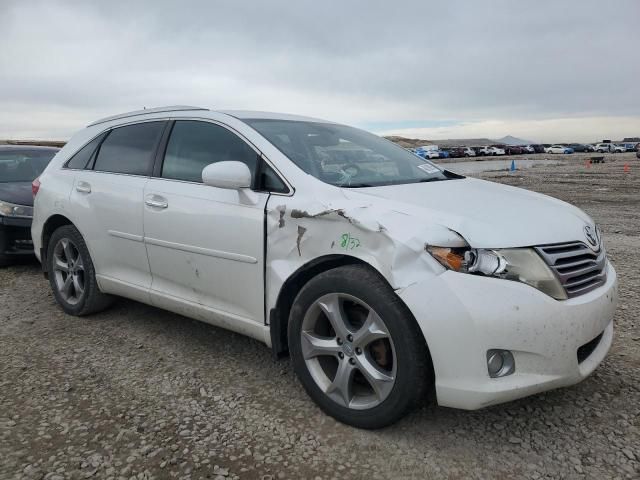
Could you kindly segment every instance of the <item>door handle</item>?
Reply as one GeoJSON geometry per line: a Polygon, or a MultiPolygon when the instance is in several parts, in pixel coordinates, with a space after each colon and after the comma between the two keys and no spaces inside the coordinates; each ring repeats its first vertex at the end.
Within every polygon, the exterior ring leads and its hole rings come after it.
{"type": "Polygon", "coordinates": [[[148,195],[145,199],[145,204],[150,207],[164,209],[168,207],[168,202],[165,198],[158,195],[148,195]]]}
{"type": "Polygon", "coordinates": [[[76,191],[82,193],[87,193],[85,194],[91,193],[91,187],[89,183],[82,181],[78,181],[76,185],[76,191]]]}

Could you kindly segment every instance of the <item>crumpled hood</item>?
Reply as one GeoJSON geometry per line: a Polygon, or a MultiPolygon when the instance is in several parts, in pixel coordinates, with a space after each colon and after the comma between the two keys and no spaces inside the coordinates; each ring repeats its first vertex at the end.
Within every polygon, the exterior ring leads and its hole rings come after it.
{"type": "MultiPolygon", "coordinates": [[[[590,217],[574,206],[551,197],[526,190],[481,180],[466,178],[444,181],[354,189],[343,189],[347,197],[359,202],[368,202],[382,211],[391,210],[414,218],[407,218],[407,222],[424,222],[424,226],[441,225],[453,230],[464,237],[470,246],[482,248],[502,248],[531,246],[573,241],[585,241],[584,226],[594,224],[590,217]]],[[[385,226],[385,218],[379,218],[380,225],[385,226]]]]}
{"type": "Polygon", "coordinates": [[[0,182],[0,201],[4,201],[15,204],[29,206],[33,206],[33,200],[31,182],[16,182],[6,183],[0,182]]]}

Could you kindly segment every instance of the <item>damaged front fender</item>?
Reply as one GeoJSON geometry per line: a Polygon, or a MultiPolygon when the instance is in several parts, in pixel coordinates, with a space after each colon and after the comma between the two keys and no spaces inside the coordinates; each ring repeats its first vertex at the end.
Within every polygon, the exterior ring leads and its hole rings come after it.
{"type": "Polygon", "coordinates": [[[428,276],[441,274],[445,269],[425,251],[426,245],[467,246],[466,241],[456,232],[442,225],[436,224],[426,225],[416,221],[405,213],[366,203],[359,203],[346,199],[341,204],[302,201],[292,197],[272,197],[267,208],[267,259],[266,264],[267,306],[268,310],[276,306],[279,293],[286,280],[303,266],[321,257],[340,255],[354,257],[370,265],[386,278],[393,289],[400,291],[428,276]]]}

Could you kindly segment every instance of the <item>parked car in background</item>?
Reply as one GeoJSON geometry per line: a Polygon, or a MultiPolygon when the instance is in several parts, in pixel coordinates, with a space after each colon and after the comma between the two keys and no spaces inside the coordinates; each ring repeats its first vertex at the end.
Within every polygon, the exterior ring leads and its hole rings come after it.
{"type": "Polygon", "coordinates": [[[536,153],[546,153],[545,146],[541,144],[534,144],[530,146],[534,149],[535,154],[536,153]]]}
{"type": "Polygon", "coordinates": [[[449,152],[445,150],[437,150],[439,158],[449,158],[449,152]]]}
{"type": "Polygon", "coordinates": [[[523,150],[521,146],[515,145],[506,145],[501,147],[497,147],[497,148],[501,148],[506,151],[504,152],[508,155],[513,155],[522,154],[523,150]]]}
{"type": "Polygon", "coordinates": [[[624,153],[628,150],[626,150],[626,146],[621,144],[615,144],[614,149],[614,153],[624,153]]]}
{"type": "Polygon", "coordinates": [[[30,232],[33,213],[32,181],[41,173],[49,162],[59,150],[58,148],[14,145],[0,145],[0,266],[8,264],[13,260],[33,255],[33,245],[30,232]]]}
{"type": "Polygon", "coordinates": [[[570,148],[575,152],[588,152],[593,151],[592,147],[589,145],[582,144],[576,143],[572,143],[572,144],[565,145],[570,148]]]}
{"type": "Polygon", "coordinates": [[[610,143],[600,143],[595,146],[595,150],[599,153],[616,153],[615,146],[614,144],[610,143]]]}
{"type": "Polygon", "coordinates": [[[490,146],[492,147],[487,147],[487,155],[499,156],[500,155],[505,155],[506,153],[504,149],[496,146],[490,146]]]}
{"type": "Polygon", "coordinates": [[[531,145],[526,145],[522,146],[523,153],[530,153],[528,154],[536,153],[534,147],[531,145]]]}
{"type": "Polygon", "coordinates": [[[637,143],[626,143],[624,144],[626,152],[633,152],[637,151],[637,150],[640,145],[640,143],[636,144],[637,143]]]}
{"type": "Polygon", "coordinates": [[[476,152],[473,148],[469,147],[464,147],[463,152],[463,156],[466,157],[474,157],[476,156],[476,152]]]}
{"type": "Polygon", "coordinates": [[[108,308],[113,295],[128,297],[258,339],[272,348],[275,356],[291,354],[293,369],[307,392],[323,411],[343,422],[362,428],[378,428],[393,423],[422,402],[431,388],[439,405],[468,409],[481,408],[579,382],[591,374],[604,359],[612,343],[617,293],[616,271],[607,258],[601,233],[590,217],[574,206],[530,191],[457,175],[442,169],[377,136],[352,127],[310,118],[261,112],[216,112],[194,107],[164,107],[104,118],[77,133],[42,173],[36,193],[32,237],[56,301],[67,314],[83,316],[108,308]]]}
{"type": "Polygon", "coordinates": [[[424,150],[422,147],[417,147],[413,152],[417,155],[423,158],[430,159],[436,159],[440,158],[440,155],[439,150],[435,149],[424,150]]]}
{"type": "Polygon", "coordinates": [[[461,147],[451,147],[447,149],[448,152],[450,157],[454,158],[458,158],[466,156],[465,155],[465,148],[461,147]]]}
{"type": "Polygon", "coordinates": [[[552,145],[545,149],[546,154],[547,153],[554,154],[569,154],[573,153],[573,150],[569,147],[561,145],[552,145]]]}

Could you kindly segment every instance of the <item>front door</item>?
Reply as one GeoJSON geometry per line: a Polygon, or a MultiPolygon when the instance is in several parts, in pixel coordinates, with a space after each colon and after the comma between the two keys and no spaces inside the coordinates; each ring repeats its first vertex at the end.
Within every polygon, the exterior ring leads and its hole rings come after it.
{"type": "Polygon", "coordinates": [[[152,277],[152,292],[157,299],[168,297],[207,307],[223,316],[264,323],[264,212],[268,193],[252,192],[251,199],[239,191],[213,187],[202,184],[202,170],[206,165],[219,161],[229,160],[242,161],[255,173],[259,154],[233,132],[218,124],[202,121],[180,120],[175,122],[168,140],[162,166],[157,177],[149,179],[144,190],[144,221],[145,239],[152,277]]]}

